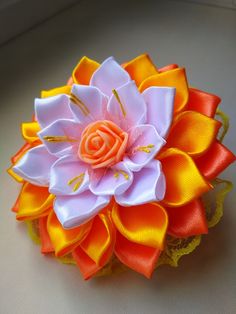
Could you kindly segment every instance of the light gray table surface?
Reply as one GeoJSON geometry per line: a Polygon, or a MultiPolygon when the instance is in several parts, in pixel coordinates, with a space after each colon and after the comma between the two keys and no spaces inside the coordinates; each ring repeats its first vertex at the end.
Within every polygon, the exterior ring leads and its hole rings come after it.
{"type": "MultiPolygon", "coordinates": [[[[86,55],[100,61],[113,54],[121,63],[147,50],[159,67],[169,63],[177,63],[186,67],[190,84],[204,90],[220,95],[222,99],[221,107],[231,118],[231,128],[225,140],[227,146],[236,152],[236,11],[232,10],[175,1],[98,1],[84,0],[77,5],[0,47],[0,100],[1,156],[0,160],[1,172],[0,251],[0,314],[79,313],[83,314],[130,313],[142,314],[157,313],[163,314],[174,313],[196,314],[200,313],[217,314],[236,314],[236,248],[235,244],[236,216],[236,201],[235,192],[228,195],[225,204],[225,214],[221,222],[204,237],[200,246],[193,254],[183,257],[178,268],[164,266],[158,269],[150,281],[131,271],[109,277],[99,278],[87,282],[83,281],[77,267],[61,265],[54,259],[42,256],[37,246],[27,237],[24,225],[15,221],[10,209],[16,198],[20,187],[4,172],[9,164],[9,158],[23,143],[20,133],[20,123],[31,119],[34,97],[39,96],[40,90],[62,85],[81,56],[86,55]]],[[[235,166],[231,166],[220,176],[236,182],[235,166]]]]}

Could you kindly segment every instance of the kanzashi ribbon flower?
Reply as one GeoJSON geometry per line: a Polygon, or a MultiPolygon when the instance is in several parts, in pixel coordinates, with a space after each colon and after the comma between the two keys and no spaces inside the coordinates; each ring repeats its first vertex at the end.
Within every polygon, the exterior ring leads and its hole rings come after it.
{"type": "Polygon", "coordinates": [[[210,180],[235,160],[235,156],[215,139],[221,124],[213,118],[219,101],[219,97],[188,87],[184,69],[174,65],[157,70],[147,55],[142,55],[121,66],[111,57],[105,60],[101,65],[85,57],[77,65],[67,85],[50,91],[44,91],[41,98],[35,100],[35,121],[22,124],[22,132],[27,143],[13,159],[13,166],[9,171],[18,181],[23,182],[23,187],[15,208],[19,220],[36,219],[39,223],[43,253],[55,251],[56,257],[72,253],[85,279],[90,278],[109,262],[114,254],[122,263],[150,278],[159,256],[164,248],[166,232],[180,238],[207,233],[207,225],[201,195],[212,188],[210,180]]]}

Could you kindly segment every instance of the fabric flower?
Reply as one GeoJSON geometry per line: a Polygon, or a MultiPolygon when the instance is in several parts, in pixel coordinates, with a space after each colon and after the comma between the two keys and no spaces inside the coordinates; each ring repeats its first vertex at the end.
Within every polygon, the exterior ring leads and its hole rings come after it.
{"type": "Polygon", "coordinates": [[[174,64],[158,70],[147,55],[142,55],[120,66],[111,56],[100,65],[87,57],[82,58],[74,70],[66,86],[42,92],[42,98],[35,100],[35,121],[22,124],[22,134],[27,142],[12,159],[13,166],[8,172],[17,180],[24,184],[14,208],[18,220],[38,220],[43,253],[54,252],[56,256],[63,256],[71,253],[86,280],[95,274],[116,256],[124,264],[138,272],[150,277],[165,246],[165,237],[167,233],[174,237],[183,238],[207,233],[208,229],[201,196],[212,188],[210,181],[235,160],[235,156],[216,139],[221,123],[213,118],[220,99],[214,95],[188,87],[185,70],[174,64]]]}

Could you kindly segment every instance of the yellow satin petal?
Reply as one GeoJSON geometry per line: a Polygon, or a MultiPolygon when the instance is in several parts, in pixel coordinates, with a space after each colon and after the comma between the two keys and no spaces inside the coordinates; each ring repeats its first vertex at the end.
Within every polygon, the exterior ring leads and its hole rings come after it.
{"type": "Polygon", "coordinates": [[[177,68],[172,70],[154,75],[150,77],[143,81],[139,88],[141,93],[142,92],[149,87],[154,86],[175,87],[176,89],[175,101],[174,108],[175,113],[182,111],[185,107],[188,101],[189,94],[188,90],[187,77],[186,79],[185,69],[181,68],[177,68]]]}
{"type": "Polygon", "coordinates": [[[29,122],[27,123],[22,123],[21,127],[22,133],[23,138],[29,143],[32,143],[40,139],[36,133],[40,131],[40,127],[38,123],[39,122],[29,122]]]}
{"type": "Polygon", "coordinates": [[[163,249],[163,245],[167,228],[168,222],[168,217],[164,208],[160,205],[156,203],[151,203],[142,205],[129,207],[123,207],[115,204],[112,211],[112,218],[115,225],[118,230],[124,237],[130,241],[147,246],[156,248],[163,249]]]}
{"type": "Polygon", "coordinates": [[[45,98],[55,96],[61,94],[65,94],[69,95],[71,91],[71,86],[66,85],[64,86],[59,87],[49,90],[45,90],[41,91],[41,98],[45,98]]]}
{"type": "Polygon", "coordinates": [[[57,218],[53,210],[49,215],[48,217],[47,226],[47,230],[51,241],[55,250],[55,255],[58,257],[65,255],[69,253],[79,245],[81,241],[85,238],[88,233],[89,232],[93,222],[89,222],[81,226],[71,229],[64,229],[61,224],[57,218]]]}
{"type": "Polygon", "coordinates": [[[192,156],[199,156],[205,152],[211,145],[216,138],[216,136],[221,125],[221,123],[204,115],[197,112],[191,111],[186,111],[179,114],[175,119],[172,125],[167,141],[167,147],[174,147],[186,152],[192,156]]]}
{"type": "Polygon", "coordinates": [[[147,78],[158,73],[158,72],[155,66],[151,60],[148,54],[143,54],[139,56],[128,62],[123,65],[124,69],[128,72],[132,79],[136,81],[137,86],[138,86],[147,78]]]}
{"type": "Polygon", "coordinates": [[[92,75],[95,71],[100,66],[97,62],[93,60],[88,58],[89,57],[84,56],[79,62],[73,71],[72,76],[74,83],[79,84],[85,85],[89,85],[90,79],[92,75]]]}
{"type": "Polygon", "coordinates": [[[54,198],[54,196],[48,192],[48,188],[36,186],[29,183],[25,183],[22,188],[19,198],[19,206],[16,218],[18,219],[16,220],[29,220],[38,218],[43,216],[47,214],[52,207],[54,198]]]}
{"type": "Polygon", "coordinates": [[[83,250],[95,263],[99,265],[102,258],[112,243],[114,239],[114,234],[112,222],[108,216],[109,215],[102,214],[98,214],[94,219],[92,227],[88,235],[85,239],[81,244],[80,246],[83,250]]]}
{"type": "Polygon", "coordinates": [[[162,202],[169,206],[181,206],[199,197],[204,193],[210,190],[213,187],[206,181],[197,168],[194,162],[190,156],[184,152],[175,148],[170,148],[163,152],[158,158],[162,164],[162,169],[164,173],[166,181],[166,191],[164,200],[162,202]]]}
{"type": "Polygon", "coordinates": [[[19,183],[23,183],[24,181],[24,179],[17,175],[12,169],[14,165],[13,165],[7,169],[7,173],[14,179],[19,183]]]}

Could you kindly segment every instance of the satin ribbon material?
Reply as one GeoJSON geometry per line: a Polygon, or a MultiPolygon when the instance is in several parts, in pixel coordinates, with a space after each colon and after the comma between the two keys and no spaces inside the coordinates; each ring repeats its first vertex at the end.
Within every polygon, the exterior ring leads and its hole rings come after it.
{"type": "Polygon", "coordinates": [[[167,65],[163,67],[158,69],[159,74],[160,73],[168,71],[175,69],[179,67],[177,64],[171,64],[167,65]]]}
{"type": "Polygon", "coordinates": [[[166,147],[174,147],[179,149],[187,153],[191,156],[200,156],[208,149],[215,139],[221,124],[219,121],[217,121],[197,112],[191,111],[184,111],[176,116],[171,128],[167,141],[166,147]]]}
{"type": "Polygon", "coordinates": [[[71,229],[64,229],[58,220],[53,210],[49,215],[48,217],[47,226],[47,230],[55,250],[55,255],[58,257],[65,255],[69,253],[75,249],[84,239],[88,234],[92,226],[92,221],[89,222],[81,226],[71,229]]]}
{"type": "Polygon", "coordinates": [[[166,180],[166,192],[164,200],[162,201],[164,205],[171,206],[182,206],[193,200],[197,198],[202,194],[210,190],[212,187],[205,179],[201,174],[195,164],[193,160],[189,155],[182,151],[174,148],[169,148],[161,154],[158,158],[161,161],[163,170],[166,180]]]}
{"type": "Polygon", "coordinates": [[[34,141],[39,141],[40,144],[40,142],[37,134],[40,130],[40,127],[38,123],[34,121],[35,122],[22,123],[21,127],[22,131],[22,135],[25,140],[30,144],[36,142],[34,141]]]}
{"type": "Polygon", "coordinates": [[[161,250],[154,248],[142,245],[129,241],[118,232],[117,233],[117,239],[115,249],[115,253],[118,259],[124,264],[135,271],[140,273],[147,277],[147,278],[151,278],[151,276],[154,270],[161,252],[161,250]]]}
{"type": "Polygon", "coordinates": [[[128,72],[131,78],[136,82],[137,86],[138,86],[147,78],[158,73],[156,66],[154,64],[150,58],[148,54],[142,54],[128,62],[124,65],[124,69],[128,72]]]}
{"type": "Polygon", "coordinates": [[[236,156],[222,144],[220,142],[216,141],[215,141],[204,155],[196,159],[195,162],[200,172],[209,180],[211,180],[217,177],[219,173],[220,173],[236,160],[236,156]]]}
{"type": "Polygon", "coordinates": [[[172,70],[171,70],[161,73],[149,77],[140,84],[139,90],[142,92],[149,87],[154,86],[176,87],[175,105],[174,108],[175,113],[182,111],[185,107],[188,101],[188,87],[187,80],[185,72],[185,69],[181,68],[177,68],[172,70]]]}
{"type": "Polygon", "coordinates": [[[29,183],[25,183],[22,188],[21,193],[20,191],[19,204],[17,214],[16,216],[17,220],[21,220],[34,219],[44,216],[48,214],[53,205],[54,196],[48,192],[48,188],[44,187],[40,187],[33,185],[29,183]]]}
{"type": "Polygon", "coordinates": [[[185,238],[202,234],[208,233],[207,221],[206,220],[204,207],[200,199],[191,202],[183,206],[179,207],[165,207],[168,214],[169,220],[168,233],[173,236],[180,238],[185,238]]]}
{"type": "Polygon", "coordinates": [[[39,233],[41,241],[41,253],[45,254],[54,252],[54,248],[53,246],[47,230],[47,223],[48,217],[46,216],[38,219],[40,220],[38,221],[39,225],[39,233]]]}
{"type": "Polygon", "coordinates": [[[66,85],[64,86],[59,87],[49,90],[46,91],[46,90],[41,91],[41,98],[45,98],[55,96],[61,94],[65,94],[69,95],[71,91],[71,86],[66,85]]]}
{"type": "Polygon", "coordinates": [[[79,62],[73,71],[72,76],[74,83],[84,85],[89,85],[90,79],[93,73],[98,69],[99,65],[100,64],[93,60],[88,58],[89,57],[84,56],[79,62]]]}
{"type": "Polygon", "coordinates": [[[163,249],[163,245],[166,231],[168,224],[168,217],[164,208],[160,205],[156,203],[150,203],[138,206],[128,207],[123,207],[116,204],[113,207],[112,214],[112,218],[115,225],[118,231],[127,239],[132,242],[148,246],[155,248],[163,249]]]}
{"type": "Polygon", "coordinates": [[[85,239],[81,244],[80,246],[87,255],[97,264],[103,264],[102,258],[109,248],[110,247],[114,245],[115,238],[115,234],[112,222],[109,217],[108,215],[103,214],[99,214],[94,218],[92,227],[88,235],[85,239]]]}
{"type": "Polygon", "coordinates": [[[189,88],[189,100],[186,109],[199,112],[207,116],[212,118],[215,116],[216,110],[221,100],[218,96],[193,88],[189,88]]]}
{"type": "Polygon", "coordinates": [[[14,165],[22,156],[22,155],[32,147],[33,146],[28,143],[25,143],[17,152],[14,156],[11,157],[11,161],[14,165]]]}

